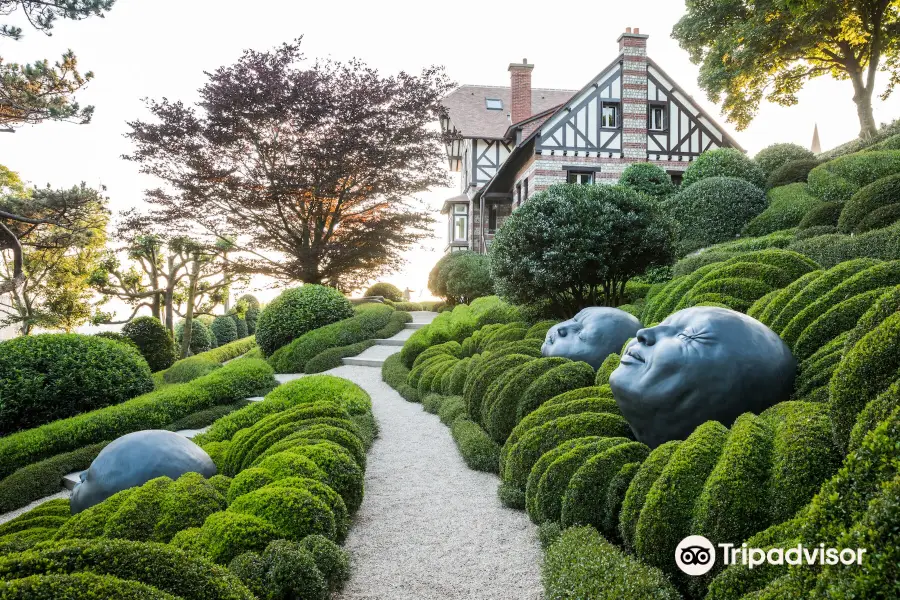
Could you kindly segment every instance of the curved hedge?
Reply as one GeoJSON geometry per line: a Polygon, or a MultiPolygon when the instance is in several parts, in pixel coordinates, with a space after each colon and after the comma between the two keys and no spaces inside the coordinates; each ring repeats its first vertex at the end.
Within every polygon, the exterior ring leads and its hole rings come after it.
{"type": "Polygon", "coordinates": [[[580,599],[603,600],[619,600],[630,598],[661,600],[677,600],[682,597],[662,573],[627,555],[605,540],[597,531],[590,527],[569,528],[548,548],[542,569],[547,600],[580,599]]]}
{"type": "Polygon", "coordinates": [[[136,349],[101,337],[72,334],[44,334],[17,338],[0,343],[0,434],[7,434],[110,405],[114,405],[152,390],[154,386],[147,363],[136,349]]]}
{"type": "Polygon", "coordinates": [[[308,362],[321,353],[329,349],[353,344],[374,338],[381,329],[387,326],[394,314],[392,307],[381,305],[365,305],[367,309],[359,310],[348,318],[313,328],[296,336],[293,340],[270,353],[269,361],[278,373],[295,373],[306,372],[308,362]]]}
{"type": "Polygon", "coordinates": [[[802,290],[813,281],[817,279],[824,272],[820,270],[813,270],[799,277],[793,282],[780,290],[775,290],[773,298],[767,303],[765,307],[759,315],[752,315],[766,325],[771,327],[774,321],[789,302],[802,290]]]}
{"type": "Polygon", "coordinates": [[[771,172],[766,181],[766,188],[771,189],[796,183],[807,183],[809,172],[819,165],[820,161],[814,158],[808,159],[801,159],[788,162],[771,172]]]}
{"type": "Polygon", "coordinates": [[[698,164],[699,160],[686,171],[682,190],[663,203],[664,210],[677,224],[677,249],[680,256],[701,248],[732,239],[739,234],[750,221],[765,210],[767,205],[762,183],[756,185],[735,177],[708,177],[691,184],[687,183],[688,174],[698,164]]]}
{"type": "MultiPolygon", "coordinates": [[[[807,327],[821,315],[843,300],[859,294],[885,287],[900,284],[900,261],[893,261],[878,264],[856,273],[823,294],[798,312],[779,333],[790,348],[794,346],[798,338],[807,327]]],[[[827,274],[818,281],[827,280],[827,274]]],[[[818,282],[809,288],[817,287],[818,282]]],[[[864,308],[859,314],[863,314],[864,308]]]]}
{"type": "MultiPolygon", "coordinates": [[[[261,551],[273,540],[283,537],[276,527],[265,519],[248,513],[229,511],[216,512],[209,516],[200,528],[191,528],[183,530],[173,538],[171,544],[189,552],[195,552],[218,564],[227,564],[237,556],[249,551],[261,551]]],[[[321,510],[322,505],[314,505],[321,510]]]]}
{"type": "Polygon", "coordinates": [[[513,375],[501,388],[495,389],[484,399],[484,406],[487,413],[484,419],[485,429],[497,443],[504,443],[517,423],[517,408],[520,400],[528,389],[544,374],[553,369],[567,363],[566,359],[558,357],[549,357],[530,361],[515,369],[513,375]]]}
{"type": "Polygon", "coordinates": [[[613,447],[588,459],[575,470],[567,484],[559,505],[561,523],[565,528],[577,525],[592,525],[607,536],[615,536],[616,531],[607,529],[606,524],[611,521],[610,516],[605,512],[606,506],[605,500],[614,478],[625,465],[631,463],[639,463],[646,459],[650,451],[648,447],[638,442],[626,442],[613,447]]]}
{"type": "Polygon", "coordinates": [[[846,203],[840,215],[837,225],[840,233],[862,233],[856,229],[866,217],[877,210],[900,202],[900,166],[897,173],[877,180],[870,184],[858,190],[846,203]]]}
{"type": "Polygon", "coordinates": [[[836,227],[841,213],[845,204],[839,202],[822,202],[808,210],[797,226],[801,230],[817,227],[836,227]]]}
{"type": "Polygon", "coordinates": [[[352,304],[338,291],[325,286],[315,285],[305,285],[301,287],[285,290],[262,310],[257,322],[256,333],[257,342],[265,356],[270,356],[278,349],[307,332],[353,316],[352,304]]]}
{"type": "Polygon", "coordinates": [[[275,385],[272,369],[264,361],[256,359],[241,359],[230,363],[210,374],[195,380],[188,384],[172,385],[125,402],[0,438],[0,476],[4,476],[28,464],[91,444],[114,439],[124,434],[143,429],[164,428],[176,420],[188,415],[217,405],[231,404],[269,389],[275,385]]]}
{"type": "Polygon", "coordinates": [[[590,386],[594,383],[595,375],[593,368],[585,362],[567,362],[551,369],[539,377],[526,389],[519,402],[516,409],[516,421],[520,421],[550,399],[569,391],[590,386]]]}
{"type": "Polygon", "coordinates": [[[862,152],[843,156],[818,166],[810,172],[808,180],[811,193],[824,200],[844,202],[848,200],[861,188],[881,178],[900,172],[900,150],[885,150],[884,151],[862,152]]]}
{"type": "Polygon", "coordinates": [[[638,470],[627,489],[619,516],[619,533],[626,548],[630,551],[634,551],[635,534],[639,518],[647,497],[651,489],[682,442],[678,440],[672,440],[661,445],[651,451],[638,470]]]}
{"type": "Polygon", "coordinates": [[[135,318],[124,325],[122,329],[122,334],[129,338],[135,344],[153,372],[160,371],[168,368],[178,359],[174,340],[160,320],[154,317],[143,316],[135,318]]]}
{"type": "Polygon", "coordinates": [[[766,173],[742,152],[731,148],[722,148],[705,152],[692,162],[684,173],[682,184],[682,189],[689,187],[706,178],[717,178],[722,177],[739,178],[761,189],[765,186],[766,173]]]}
{"type": "Polygon", "coordinates": [[[86,573],[115,577],[144,584],[179,597],[201,600],[251,600],[255,597],[238,579],[224,568],[186,554],[182,551],[164,544],[115,540],[76,540],[57,541],[19,554],[8,555],[0,559],[0,578],[6,580],[23,578],[35,575],[86,573]]]}
{"type": "MultiPolygon", "coordinates": [[[[855,327],[858,321],[889,287],[880,287],[851,297],[833,306],[807,326],[798,337],[792,348],[794,356],[799,360],[803,360],[843,333],[847,332],[855,327]]],[[[815,303],[810,307],[816,307],[815,303]]]]}
{"type": "Polygon", "coordinates": [[[840,448],[846,448],[853,427],[858,415],[869,402],[885,391],[896,378],[897,371],[900,366],[900,313],[893,313],[874,329],[860,340],[855,346],[846,353],[835,372],[830,384],[830,413],[833,424],[834,439],[840,448]]]}
{"type": "Polygon", "coordinates": [[[844,346],[845,350],[848,350],[855,346],[861,339],[883,321],[887,317],[895,312],[900,311],[900,286],[897,286],[882,295],[858,321],[856,325],[849,333],[844,346]]]}
{"type": "Polygon", "coordinates": [[[895,260],[900,254],[900,223],[895,223],[887,227],[873,230],[857,235],[825,234],[796,241],[790,245],[789,249],[797,251],[814,259],[824,267],[830,267],[842,262],[864,257],[885,260],[895,260]]]}
{"type": "Polygon", "coordinates": [[[59,600],[63,598],[89,598],[93,600],[178,600],[178,597],[141,583],[109,576],[96,575],[91,573],[74,573],[72,574],[59,574],[37,575],[9,581],[0,581],[0,596],[6,600],[59,600]]]}
{"type": "Polygon", "coordinates": [[[820,205],[822,201],[808,193],[808,186],[804,183],[794,183],[771,189],[767,192],[768,202],[768,207],[761,213],[752,219],[743,230],[743,235],[760,236],[795,227],[799,225],[808,212],[820,205]]]}
{"type": "Polygon", "coordinates": [[[793,143],[776,143],[768,146],[762,149],[754,156],[753,161],[763,170],[767,177],[784,165],[794,161],[815,159],[815,154],[808,149],[793,143]]]}
{"type": "Polygon", "coordinates": [[[463,417],[454,419],[450,425],[452,436],[467,466],[474,470],[497,473],[499,469],[499,447],[478,424],[467,418],[463,417]]]}
{"type": "Polygon", "coordinates": [[[508,370],[529,362],[535,360],[534,357],[518,354],[500,356],[485,359],[469,373],[463,392],[463,396],[466,403],[468,416],[476,421],[481,418],[481,406],[484,395],[493,381],[508,370]]]}
{"type": "Polygon", "coordinates": [[[289,487],[283,488],[268,486],[239,497],[228,507],[228,512],[251,515],[258,517],[275,526],[279,533],[289,539],[298,541],[311,534],[318,534],[333,540],[336,536],[336,526],[334,514],[326,503],[308,491],[289,487]]]}
{"type": "Polygon", "coordinates": [[[805,286],[799,289],[776,316],[771,316],[771,322],[768,326],[775,332],[780,334],[794,318],[798,314],[842,282],[856,274],[878,264],[878,260],[870,259],[856,259],[858,260],[844,262],[828,270],[805,286]]]}
{"type": "Polygon", "coordinates": [[[710,421],[700,426],[679,446],[648,493],[635,530],[634,545],[636,554],[645,562],[675,576],[677,569],[672,558],[679,542],[685,537],[693,533],[691,527],[694,509],[708,477],[715,467],[728,435],[728,430],[718,422],[710,421]]]}
{"type": "Polygon", "coordinates": [[[835,473],[839,465],[840,455],[834,446],[831,436],[832,427],[827,404],[791,401],[779,403],[765,411],[759,416],[768,423],[774,432],[772,444],[772,459],[769,473],[768,492],[768,507],[770,523],[780,523],[792,518],[819,490],[823,482],[835,473]]]}
{"type": "Polygon", "coordinates": [[[671,280],[646,306],[641,321],[646,325],[659,322],[673,312],[686,293],[699,281],[709,273],[722,265],[714,263],[702,266],[691,273],[671,280]]]}
{"type": "Polygon", "coordinates": [[[509,451],[504,464],[505,472],[501,474],[505,483],[509,483],[523,489],[527,486],[527,479],[532,467],[543,454],[566,440],[594,435],[608,437],[632,437],[631,430],[624,418],[616,414],[604,413],[584,413],[560,417],[533,429],[524,434],[509,451]]]}
{"type": "Polygon", "coordinates": [[[900,203],[894,203],[876,209],[863,218],[855,228],[854,233],[859,234],[866,233],[874,230],[888,227],[900,220],[900,203]]]}

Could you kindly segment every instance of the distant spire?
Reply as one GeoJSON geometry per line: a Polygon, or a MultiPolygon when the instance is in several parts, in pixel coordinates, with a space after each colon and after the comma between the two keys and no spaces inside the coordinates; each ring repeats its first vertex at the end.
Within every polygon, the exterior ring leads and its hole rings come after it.
{"type": "Polygon", "coordinates": [[[812,142],[810,150],[815,154],[821,153],[821,147],[818,130],[817,122],[814,127],[814,130],[812,142]]]}

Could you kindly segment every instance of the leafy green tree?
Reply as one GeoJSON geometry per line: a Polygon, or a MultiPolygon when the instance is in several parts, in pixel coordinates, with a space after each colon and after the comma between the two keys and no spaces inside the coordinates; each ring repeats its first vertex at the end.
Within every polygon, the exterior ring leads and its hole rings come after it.
{"type": "Polygon", "coordinates": [[[627,281],[654,266],[670,264],[673,258],[673,232],[671,223],[660,211],[656,201],[623,186],[558,184],[536,194],[510,216],[498,231],[490,250],[491,271],[498,294],[512,304],[537,305],[548,301],[559,316],[570,317],[586,306],[601,304],[615,306],[621,303],[627,281]]]}
{"type": "Polygon", "coordinates": [[[492,295],[494,288],[490,273],[490,263],[488,257],[471,251],[461,251],[447,254],[438,261],[429,276],[429,289],[436,296],[444,298],[451,304],[468,303],[477,298],[492,295]]]}
{"type": "Polygon", "coordinates": [[[429,125],[438,119],[441,99],[451,87],[442,70],[433,66],[418,76],[405,73],[387,77],[355,60],[344,65],[324,60],[304,68],[298,42],[267,52],[248,51],[235,63],[212,72],[196,106],[165,100],[148,103],[153,120],[129,122],[135,150],[127,159],[140,163],[141,171],[159,177],[166,185],[149,193],[147,200],[157,206],[156,216],[163,225],[189,223],[210,236],[235,239],[237,271],[265,274],[279,279],[353,289],[401,265],[403,251],[430,235],[431,217],[410,201],[416,194],[447,181],[440,165],[441,135],[429,125]]]}
{"type": "MultiPolygon", "coordinates": [[[[89,122],[93,113],[93,106],[82,107],[71,97],[94,77],[91,71],[81,74],[78,69],[77,58],[71,50],[62,55],[61,59],[53,64],[46,60],[39,60],[31,64],[6,63],[0,56],[0,131],[13,132],[15,125],[40,123],[47,120],[70,121],[81,123],[89,122]]],[[[58,19],[81,20],[92,16],[103,17],[105,12],[110,10],[115,0],[0,0],[0,15],[9,15],[20,10],[35,29],[49,35],[58,19]]],[[[24,35],[21,28],[2,23],[0,27],[0,38],[19,40],[24,35]]]]}
{"type": "Polygon", "coordinates": [[[900,1],[890,0],[686,0],[687,13],[674,27],[672,35],[690,55],[692,61],[701,65],[699,84],[716,103],[724,95],[724,112],[740,131],[745,129],[756,115],[762,98],[784,106],[796,105],[798,92],[808,80],[824,75],[851,81],[862,137],[868,138],[876,134],[877,128],[872,109],[872,98],[878,70],[888,74],[888,85],[881,99],[886,99],[900,79],[900,1]]]}

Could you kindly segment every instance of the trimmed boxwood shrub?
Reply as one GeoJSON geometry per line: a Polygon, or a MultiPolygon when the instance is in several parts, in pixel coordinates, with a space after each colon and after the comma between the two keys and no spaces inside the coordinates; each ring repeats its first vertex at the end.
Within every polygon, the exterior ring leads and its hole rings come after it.
{"type": "Polygon", "coordinates": [[[763,170],[767,177],[775,171],[789,162],[801,160],[812,160],[816,156],[809,150],[796,144],[790,143],[776,143],[768,146],[759,151],[752,160],[763,170]]]}
{"type": "MultiPolygon", "coordinates": [[[[804,360],[826,344],[840,335],[854,328],[861,317],[890,287],[881,287],[851,297],[833,306],[805,328],[798,338],[792,349],[795,356],[798,360],[804,360]]],[[[815,302],[810,308],[817,307],[815,302]]]]}
{"type": "Polygon", "coordinates": [[[801,230],[808,229],[814,227],[821,227],[825,226],[832,227],[836,227],[841,213],[845,204],[839,202],[822,202],[808,210],[797,226],[801,230]]]}
{"type": "Polygon", "coordinates": [[[768,201],[768,207],[761,213],[750,221],[743,231],[743,235],[759,236],[790,228],[797,227],[809,211],[820,205],[822,201],[808,193],[807,185],[803,183],[796,183],[771,189],[767,192],[768,201]]]}
{"type": "Polygon", "coordinates": [[[291,540],[298,541],[311,534],[319,534],[333,540],[336,536],[336,527],[334,515],[326,503],[308,491],[296,488],[267,486],[239,497],[228,507],[228,512],[256,516],[273,525],[277,530],[279,535],[291,540]]]}
{"type": "Polygon", "coordinates": [[[559,322],[555,320],[544,320],[536,323],[530,327],[526,333],[525,339],[537,339],[543,342],[549,329],[559,322]]]}
{"type": "Polygon", "coordinates": [[[470,372],[467,378],[463,393],[468,415],[474,420],[479,419],[481,415],[481,404],[485,393],[494,380],[508,370],[537,359],[530,356],[515,354],[509,355],[500,355],[493,358],[486,358],[470,372]]]}
{"type": "Polygon", "coordinates": [[[262,360],[241,359],[188,384],[170,386],[138,397],[118,405],[100,409],[0,438],[0,477],[4,477],[17,469],[40,460],[106,440],[111,440],[130,432],[145,429],[164,428],[177,419],[218,404],[230,404],[270,389],[275,385],[272,369],[262,360]]]}
{"type": "Polygon", "coordinates": [[[755,279],[736,277],[725,277],[718,279],[714,279],[699,283],[691,289],[676,309],[684,308],[693,303],[698,298],[710,294],[717,294],[743,300],[747,306],[773,289],[769,284],[755,279]]]}
{"type": "Polygon", "coordinates": [[[111,538],[126,539],[134,541],[152,541],[156,524],[160,516],[161,506],[172,483],[168,477],[159,477],[148,482],[132,491],[120,504],[114,513],[110,514],[106,521],[103,531],[103,537],[111,538]]]}
{"type": "Polygon", "coordinates": [[[635,535],[637,524],[648,494],[681,443],[681,440],[673,440],[663,444],[652,450],[646,460],[644,460],[633,479],[626,492],[618,518],[619,533],[627,549],[633,552],[635,535]]]}
{"type": "Polygon", "coordinates": [[[153,372],[169,368],[177,359],[175,342],[160,320],[154,317],[143,316],[135,318],[124,325],[121,332],[136,345],[141,354],[145,359],[153,372]]]}
{"type": "Polygon", "coordinates": [[[247,325],[246,320],[238,315],[237,313],[232,312],[227,315],[234,323],[236,327],[237,335],[236,339],[243,339],[249,335],[249,331],[247,325]]]}
{"type": "Polygon", "coordinates": [[[766,188],[771,189],[796,183],[807,183],[809,172],[819,165],[820,161],[814,158],[806,159],[793,160],[777,168],[769,174],[766,183],[766,188]]]}
{"type": "Polygon", "coordinates": [[[867,215],[861,220],[855,229],[853,233],[862,234],[877,229],[885,228],[892,225],[900,220],[900,203],[895,203],[878,208],[867,215]]]}
{"type": "Polygon", "coordinates": [[[334,516],[335,522],[335,541],[344,542],[350,526],[350,512],[342,498],[333,488],[319,480],[300,477],[286,477],[277,479],[266,487],[275,489],[280,488],[290,488],[302,490],[310,493],[328,506],[334,516]]]}
{"type": "Polygon", "coordinates": [[[657,567],[674,576],[679,572],[672,558],[679,542],[690,534],[694,508],[701,494],[707,479],[716,465],[728,435],[728,429],[716,421],[708,421],[699,427],[679,446],[648,493],[635,529],[634,546],[637,555],[646,563],[657,567]]]}
{"type": "Polygon", "coordinates": [[[845,204],[837,224],[840,233],[861,233],[856,229],[864,219],[876,210],[897,203],[900,199],[900,165],[896,174],[879,179],[857,191],[845,204]]]}
{"type": "Polygon", "coordinates": [[[9,581],[0,581],[0,594],[6,600],[58,600],[62,598],[89,598],[96,600],[177,600],[176,596],[166,593],[146,584],[114,577],[85,573],[36,575],[9,581]]]}
{"type": "Polygon", "coordinates": [[[761,188],[736,177],[713,177],[705,178],[685,188],[690,167],[686,173],[682,190],[663,203],[664,211],[676,222],[677,254],[681,256],[701,248],[732,239],[737,236],[750,221],[765,210],[767,206],[765,195],[761,188]]]}
{"type": "Polygon", "coordinates": [[[900,172],[900,151],[894,150],[863,152],[844,156],[821,165],[811,171],[808,178],[811,194],[829,202],[833,201],[844,202],[863,187],[879,179],[900,172]]]}
{"type": "MultiPolygon", "coordinates": [[[[900,261],[892,261],[878,264],[856,273],[837,285],[800,311],[780,332],[781,336],[789,346],[793,347],[801,333],[815,320],[831,308],[845,299],[870,291],[900,284],[900,261]]],[[[863,315],[864,308],[858,314],[863,315]]]]}
{"type": "Polygon", "coordinates": [[[833,475],[839,466],[840,456],[832,442],[831,435],[831,422],[826,404],[793,401],[780,403],[763,412],[760,416],[773,429],[772,457],[767,488],[769,523],[779,523],[792,518],[814,495],[825,480],[833,475]]]}
{"type": "MultiPolygon", "coordinates": [[[[270,521],[247,511],[235,511],[229,510],[211,514],[199,529],[190,528],[180,532],[173,538],[171,545],[190,551],[192,547],[217,564],[226,565],[237,556],[249,551],[262,551],[272,540],[283,537],[283,532],[279,531],[270,521]]],[[[322,502],[308,494],[303,500],[311,498],[314,502],[308,503],[318,509],[303,515],[297,514],[298,519],[321,513],[323,508],[328,510],[322,502]]],[[[271,497],[272,493],[268,492],[254,498],[250,510],[267,511],[257,505],[255,501],[271,497]]],[[[271,511],[275,514],[276,509],[284,509],[284,503],[272,506],[271,511]]],[[[282,517],[280,510],[276,516],[282,517]]],[[[327,515],[325,519],[327,526],[327,515]]]]}
{"type": "Polygon", "coordinates": [[[451,434],[467,466],[475,470],[496,473],[499,469],[499,447],[478,424],[466,418],[456,418],[451,425],[451,434]]]}
{"type": "Polygon", "coordinates": [[[584,462],[596,454],[601,453],[618,444],[628,442],[627,438],[613,438],[594,436],[586,436],[565,441],[542,455],[531,469],[525,487],[526,509],[532,521],[538,524],[548,521],[560,521],[560,516],[562,499],[571,476],[584,462]]]}
{"type": "MultiPolygon", "coordinates": [[[[607,536],[615,536],[616,531],[607,529],[606,525],[610,520],[610,515],[605,513],[606,504],[605,499],[614,478],[626,464],[643,461],[649,453],[649,448],[638,442],[627,442],[615,446],[590,458],[574,471],[559,501],[559,506],[561,522],[564,527],[570,527],[576,525],[592,525],[607,536]]],[[[548,510],[552,511],[556,508],[551,503],[548,510]]]]}
{"type": "MultiPolygon", "coordinates": [[[[214,335],[208,326],[199,319],[195,318],[191,320],[191,340],[189,349],[191,354],[195,355],[209,351],[217,346],[214,335]]],[[[185,322],[182,321],[175,325],[175,334],[177,345],[179,352],[183,341],[183,337],[185,322]]]]}
{"type": "Polygon", "coordinates": [[[218,490],[206,479],[198,473],[185,473],[168,486],[159,507],[159,514],[152,538],[155,541],[169,542],[179,530],[201,526],[208,516],[226,508],[226,500],[218,490]]]}
{"type": "Polygon", "coordinates": [[[66,474],[87,469],[99,453],[109,442],[94,443],[71,452],[67,452],[20,468],[0,481],[0,513],[6,513],[36,500],[58,492],[60,487],[60,482],[66,474]]]}
{"type": "Polygon", "coordinates": [[[276,350],[298,338],[307,332],[353,316],[351,303],[336,289],[319,285],[305,285],[300,287],[286,290],[264,308],[257,322],[256,337],[258,345],[266,356],[272,355],[276,350]]]}
{"type": "Polygon", "coordinates": [[[744,154],[738,150],[730,148],[722,148],[705,152],[692,162],[684,174],[682,182],[682,189],[687,188],[704,179],[725,177],[741,179],[763,190],[765,186],[766,173],[756,164],[744,154]]]}
{"type": "Polygon", "coordinates": [[[229,564],[229,569],[245,582],[248,587],[260,598],[325,600],[329,597],[327,584],[323,575],[319,570],[311,553],[297,544],[284,540],[277,540],[270,543],[261,555],[251,552],[240,555],[229,564]]]}
{"type": "Polygon", "coordinates": [[[618,415],[607,413],[584,413],[561,417],[548,422],[525,433],[509,450],[504,466],[506,472],[502,474],[504,482],[512,484],[524,489],[531,469],[543,454],[566,440],[593,435],[611,437],[632,437],[631,430],[624,418],[618,415]]]}
{"type": "Polygon", "coordinates": [[[659,322],[672,313],[685,294],[699,281],[706,275],[722,265],[716,264],[707,264],[684,276],[678,277],[669,282],[665,287],[652,301],[648,302],[641,320],[645,326],[650,324],[659,322]]]}
{"type": "Polygon", "coordinates": [[[780,290],[775,290],[773,298],[768,302],[760,314],[753,316],[770,327],[788,303],[792,301],[795,296],[808,285],[822,275],[823,271],[819,270],[814,270],[803,275],[787,286],[780,290]]]}
{"type": "Polygon", "coordinates": [[[5,580],[18,579],[34,575],[65,574],[84,572],[139,582],[180,597],[202,600],[253,600],[254,596],[236,577],[223,568],[186,554],[180,550],[163,544],[147,543],[119,540],[66,540],[47,545],[19,554],[8,555],[0,560],[0,578],[5,580]]]}
{"type": "Polygon", "coordinates": [[[900,254],[900,223],[896,223],[887,227],[856,235],[828,234],[793,242],[789,248],[812,258],[824,267],[830,267],[842,262],[864,257],[886,260],[895,260],[900,254]]]}
{"type": "Polygon", "coordinates": [[[322,536],[316,535],[306,536],[298,545],[312,554],[317,567],[324,577],[332,591],[338,590],[350,575],[350,562],[348,554],[333,542],[322,536]]]}
{"type": "Polygon", "coordinates": [[[395,302],[401,302],[404,300],[402,291],[397,287],[392,284],[384,282],[378,282],[369,287],[363,295],[367,297],[376,296],[381,296],[388,300],[395,302]]]}
{"type": "Polygon", "coordinates": [[[186,383],[210,373],[221,367],[220,363],[212,360],[205,353],[198,355],[189,357],[178,361],[168,369],[163,372],[163,380],[167,383],[173,384],[180,383],[186,383]]]}
{"type": "Polygon", "coordinates": [[[381,329],[387,326],[395,312],[390,307],[382,305],[365,305],[369,307],[356,312],[355,316],[308,331],[277,350],[268,359],[277,372],[284,373],[306,372],[306,364],[317,355],[330,348],[338,347],[375,338],[381,329]]]}
{"type": "Polygon", "coordinates": [[[328,349],[318,354],[307,362],[304,366],[304,372],[312,374],[320,373],[343,365],[342,358],[356,356],[377,343],[373,340],[366,340],[358,343],[328,349]]]}
{"type": "Polygon", "coordinates": [[[459,417],[465,415],[465,404],[462,396],[446,396],[443,400],[437,413],[442,423],[449,426],[459,417]]]}
{"type": "MultiPolygon", "coordinates": [[[[807,284],[796,291],[795,295],[786,303],[778,314],[770,316],[770,323],[767,323],[772,330],[780,334],[797,315],[835,287],[856,274],[878,264],[878,260],[870,259],[858,259],[853,261],[848,261],[831,268],[807,284]]],[[[793,287],[789,286],[786,291],[793,287]]]]}
{"type": "Polygon", "coordinates": [[[394,354],[387,358],[382,365],[382,380],[398,392],[406,400],[412,402],[419,402],[417,390],[406,383],[410,371],[404,364],[399,354],[394,354]]]}
{"type": "Polygon", "coordinates": [[[210,327],[211,332],[215,337],[217,342],[217,346],[225,345],[238,339],[238,332],[236,323],[229,315],[221,315],[214,318],[210,327]]]}
{"type": "MultiPolygon", "coordinates": [[[[771,522],[768,508],[769,496],[769,468],[773,447],[773,432],[767,421],[755,415],[748,413],[738,417],[727,436],[719,457],[704,485],[694,508],[690,533],[703,536],[721,542],[739,543],[768,526],[771,522]]],[[[714,570],[702,578],[691,579],[690,587],[700,595],[718,571],[714,570]]]]}
{"type": "Polygon", "coordinates": [[[567,362],[548,371],[539,377],[526,389],[519,402],[516,409],[516,417],[517,423],[538,408],[549,399],[571,390],[590,386],[594,383],[595,375],[593,368],[585,362],[567,362]]]}
{"type": "Polygon", "coordinates": [[[17,338],[0,343],[0,434],[7,434],[103,407],[117,404],[152,390],[154,386],[147,363],[136,349],[104,338],[75,334],[44,334],[17,338]]]}
{"type": "Polygon", "coordinates": [[[626,598],[639,598],[647,600],[676,600],[682,597],[661,572],[625,554],[608,542],[592,527],[567,528],[550,547],[546,554],[542,570],[547,600],[620,600],[626,598]]]}
{"type": "Polygon", "coordinates": [[[900,366],[900,313],[893,313],[863,338],[845,354],[834,374],[830,384],[830,415],[832,420],[835,441],[840,448],[846,448],[849,441],[849,437],[858,415],[867,404],[887,389],[896,378],[897,371],[900,366]]]}
{"type": "Polygon", "coordinates": [[[621,537],[619,533],[619,518],[628,488],[641,467],[641,462],[626,463],[613,478],[608,488],[603,511],[605,515],[603,526],[605,531],[610,532],[611,538],[621,542],[621,537]]]}
{"type": "Polygon", "coordinates": [[[435,356],[442,355],[448,355],[456,358],[460,357],[461,347],[459,343],[453,340],[444,343],[435,345],[430,347],[417,356],[413,363],[413,370],[425,361],[435,356]]]}
{"type": "Polygon", "coordinates": [[[672,182],[670,175],[659,166],[646,162],[631,163],[622,173],[619,179],[618,184],[647,195],[657,200],[665,199],[676,191],[676,187],[672,182]]]}
{"type": "Polygon", "coordinates": [[[608,385],[610,376],[615,369],[619,366],[621,357],[618,353],[611,353],[601,364],[597,371],[594,382],[596,386],[601,386],[608,385]]]}
{"type": "Polygon", "coordinates": [[[531,361],[515,369],[512,378],[507,381],[503,387],[495,390],[485,398],[484,406],[487,407],[487,417],[485,421],[485,429],[498,444],[504,443],[517,423],[517,408],[520,400],[528,389],[542,376],[549,371],[568,362],[565,358],[549,357],[531,361]]]}

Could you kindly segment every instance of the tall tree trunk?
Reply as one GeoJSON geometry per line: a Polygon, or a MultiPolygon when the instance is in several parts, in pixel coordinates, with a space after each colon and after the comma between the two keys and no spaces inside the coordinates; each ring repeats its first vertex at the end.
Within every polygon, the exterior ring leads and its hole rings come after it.
{"type": "Polygon", "coordinates": [[[182,344],[182,357],[190,356],[190,348],[195,295],[200,272],[200,262],[198,257],[192,262],[191,271],[189,277],[189,285],[182,344]]]}
{"type": "Polygon", "coordinates": [[[166,279],[167,282],[165,294],[165,325],[174,338],[174,295],[176,275],[174,271],[174,257],[170,256],[168,259],[168,275],[166,279]]]}
{"type": "Polygon", "coordinates": [[[853,100],[856,105],[860,127],[860,138],[865,139],[870,139],[876,135],[878,130],[874,117],[872,103],[873,86],[866,86],[863,80],[863,74],[859,68],[855,67],[847,70],[854,89],[854,93],[853,100]]]}
{"type": "MultiPolygon", "coordinates": [[[[153,294],[151,306],[152,316],[162,321],[161,304],[162,306],[162,294],[160,293],[153,294]]],[[[159,289],[159,271],[156,262],[157,257],[152,255],[153,262],[151,264],[151,283],[152,289],[156,290],[159,289]]]]}

